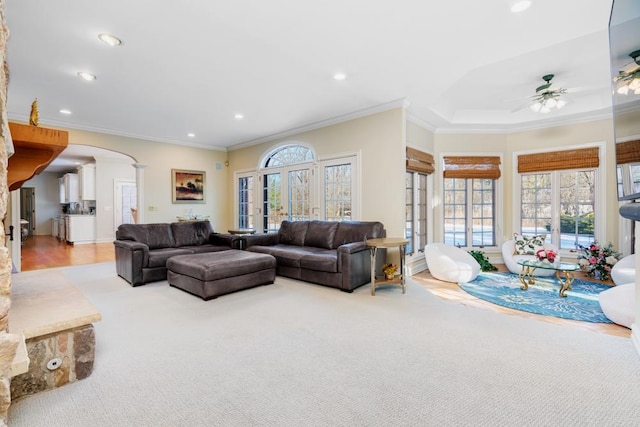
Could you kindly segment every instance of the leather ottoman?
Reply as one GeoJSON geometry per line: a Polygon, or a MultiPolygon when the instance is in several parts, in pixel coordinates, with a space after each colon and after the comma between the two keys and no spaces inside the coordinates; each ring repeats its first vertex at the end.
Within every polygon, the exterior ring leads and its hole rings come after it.
{"type": "Polygon", "coordinates": [[[205,300],[209,300],[225,294],[261,285],[270,284],[274,282],[276,274],[276,260],[272,255],[233,250],[228,250],[219,252],[173,256],[167,260],[167,278],[170,285],[197,296],[205,300]]]}

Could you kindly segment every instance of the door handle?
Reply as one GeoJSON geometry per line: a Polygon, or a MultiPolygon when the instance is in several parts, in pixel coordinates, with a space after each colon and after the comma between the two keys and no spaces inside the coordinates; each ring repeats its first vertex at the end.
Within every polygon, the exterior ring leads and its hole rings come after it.
{"type": "Polygon", "coordinates": [[[13,241],[14,239],[13,233],[14,231],[14,227],[15,226],[11,225],[9,227],[9,233],[5,234],[11,238],[8,240],[13,241]]]}

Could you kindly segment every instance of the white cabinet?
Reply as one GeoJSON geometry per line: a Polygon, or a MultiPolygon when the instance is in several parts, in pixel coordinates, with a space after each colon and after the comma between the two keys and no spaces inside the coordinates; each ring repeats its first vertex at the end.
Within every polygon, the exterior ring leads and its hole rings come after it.
{"type": "Polygon", "coordinates": [[[84,164],[78,168],[80,195],[81,200],[96,200],[96,168],[95,164],[84,164]]]}
{"type": "Polygon", "coordinates": [[[80,199],[78,176],[78,174],[68,173],[60,177],[60,203],[77,203],[80,199]]]}
{"type": "Polygon", "coordinates": [[[96,217],[92,215],[69,215],[65,217],[66,225],[66,241],[72,243],[94,243],[96,234],[96,217]]]}

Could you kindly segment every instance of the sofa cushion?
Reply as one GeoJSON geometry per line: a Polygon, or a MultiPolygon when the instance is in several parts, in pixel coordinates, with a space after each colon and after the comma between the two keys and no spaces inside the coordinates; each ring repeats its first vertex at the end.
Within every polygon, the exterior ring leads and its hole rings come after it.
{"type": "Polygon", "coordinates": [[[165,248],[161,249],[156,249],[149,252],[148,268],[161,267],[165,267],[168,259],[174,256],[179,255],[188,255],[193,253],[190,250],[181,248],[165,248]]]}
{"type": "Polygon", "coordinates": [[[339,222],[338,225],[334,240],[333,248],[336,248],[344,244],[361,241],[373,238],[380,238],[385,237],[385,233],[383,224],[379,222],[363,222],[345,221],[343,222],[339,222]]]}
{"type": "Polygon", "coordinates": [[[208,221],[192,221],[172,223],[171,226],[175,242],[174,246],[176,247],[201,245],[209,243],[210,235],[214,232],[210,222],[208,221]]]}
{"type": "Polygon", "coordinates": [[[116,238],[119,240],[131,240],[146,244],[151,249],[174,247],[175,242],[171,228],[171,225],[167,223],[158,223],[156,224],[123,224],[118,227],[116,238]]]}
{"type": "Polygon", "coordinates": [[[300,259],[309,252],[302,248],[302,246],[284,245],[279,244],[272,246],[254,246],[247,248],[247,251],[270,254],[276,258],[278,265],[300,268],[300,259]]]}
{"type": "Polygon", "coordinates": [[[338,226],[338,222],[316,221],[309,222],[304,241],[304,245],[308,246],[328,249],[332,249],[334,239],[338,226]]]}
{"type": "Polygon", "coordinates": [[[282,221],[280,228],[278,232],[279,238],[279,243],[287,245],[303,246],[304,244],[305,237],[309,223],[308,221],[297,221],[293,222],[289,221],[282,221]]]}
{"type": "Polygon", "coordinates": [[[338,272],[338,260],[337,251],[333,250],[328,250],[320,252],[304,255],[300,260],[300,268],[317,271],[331,272],[333,273],[338,272]]]}
{"type": "Polygon", "coordinates": [[[231,247],[208,244],[203,245],[187,246],[183,246],[178,249],[183,249],[188,250],[192,253],[195,254],[215,252],[219,252],[229,250],[231,249],[231,247]]]}

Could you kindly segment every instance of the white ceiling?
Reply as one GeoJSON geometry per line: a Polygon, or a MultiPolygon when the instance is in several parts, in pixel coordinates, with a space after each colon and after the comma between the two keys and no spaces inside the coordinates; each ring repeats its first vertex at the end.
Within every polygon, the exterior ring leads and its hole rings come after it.
{"type": "Polygon", "coordinates": [[[407,102],[410,117],[437,132],[504,132],[610,116],[611,96],[607,28],[612,0],[534,0],[532,8],[519,15],[509,13],[510,0],[433,2],[421,0],[321,0],[257,0],[235,1],[114,0],[102,2],[67,0],[6,0],[6,17],[10,32],[8,59],[10,70],[8,113],[12,120],[27,121],[31,103],[37,97],[42,125],[90,130],[166,142],[221,149],[230,149],[371,109],[407,102]],[[527,104],[545,74],[555,74],[554,84],[568,89],[566,108],[544,115],[530,111],[527,104]],[[98,33],[111,33],[123,39],[124,45],[112,49],[97,39],[98,33]],[[90,71],[99,77],[88,83],[76,76],[77,71],[90,71]],[[338,71],[347,73],[348,79],[338,82],[331,77],[338,71]],[[58,113],[62,107],[73,111],[68,117],[58,113]],[[235,113],[242,113],[246,118],[237,121],[235,113]]]}

